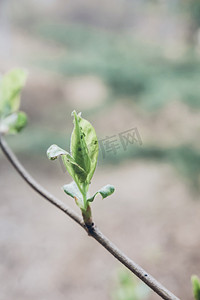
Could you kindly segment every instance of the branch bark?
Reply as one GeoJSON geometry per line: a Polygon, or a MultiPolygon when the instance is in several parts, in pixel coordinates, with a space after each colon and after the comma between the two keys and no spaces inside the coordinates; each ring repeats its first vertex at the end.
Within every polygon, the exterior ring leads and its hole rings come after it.
{"type": "Polygon", "coordinates": [[[64,203],[60,200],[51,194],[35,181],[32,177],[21,164],[17,158],[9,147],[1,134],[0,135],[0,146],[3,152],[13,166],[16,170],[21,176],[32,188],[49,202],[65,213],[67,215],[83,228],[88,234],[88,235],[92,237],[100,244],[106,249],[119,261],[151,288],[154,292],[158,294],[162,299],[169,300],[181,300],[168,290],[162,285],[153,277],[133,261],[129,258],[119,249],[106,237],[101,232],[95,225],[88,227],[83,222],[81,217],[72,210],[64,203]]]}

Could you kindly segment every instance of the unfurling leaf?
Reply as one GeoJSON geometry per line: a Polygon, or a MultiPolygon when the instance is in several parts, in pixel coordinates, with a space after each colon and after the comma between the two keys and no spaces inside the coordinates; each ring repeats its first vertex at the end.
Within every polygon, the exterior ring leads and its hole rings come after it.
{"type": "Polygon", "coordinates": [[[74,181],[69,184],[63,186],[63,188],[64,192],[70,196],[75,199],[77,205],[81,208],[83,208],[84,205],[83,200],[83,196],[80,191],[76,183],[74,181]]]}
{"type": "Polygon", "coordinates": [[[59,156],[63,155],[67,155],[71,157],[69,153],[61,148],[54,144],[50,146],[47,151],[47,155],[50,160],[54,160],[58,158],[59,156]]]}
{"type": "Polygon", "coordinates": [[[109,196],[113,193],[114,193],[115,189],[114,186],[110,185],[107,185],[105,186],[95,193],[91,198],[87,199],[88,202],[93,202],[97,194],[101,194],[101,195],[103,199],[109,196]]]}
{"type": "Polygon", "coordinates": [[[193,288],[193,292],[195,300],[200,300],[200,281],[198,277],[194,275],[193,275],[191,279],[192,281],[193,288]]]}

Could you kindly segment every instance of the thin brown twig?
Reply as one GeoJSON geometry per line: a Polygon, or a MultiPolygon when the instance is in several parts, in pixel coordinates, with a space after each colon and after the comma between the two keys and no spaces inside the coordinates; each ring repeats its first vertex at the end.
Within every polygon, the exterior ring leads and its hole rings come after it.
{"type": "Polygon", "coordinates": [[[128,257],[111,242],[108,238],[104,236],[96,226],[86,227],[81,217],[72,210],[64,203],[51,194],[35,181],[32,177],[21,164],[17,158],[9,147],[6,142],[0,134],[0,146],[3,152],[13,166],[22,177],[32,188],[49,202],[61,210],[82,227],[86,230],[88,234],[92,237],[106,249],[119,261],[144,282],[156,293],[162,298],[166,300],[181,300],[173,294],[162,285],[154,278],[128,257]]]}

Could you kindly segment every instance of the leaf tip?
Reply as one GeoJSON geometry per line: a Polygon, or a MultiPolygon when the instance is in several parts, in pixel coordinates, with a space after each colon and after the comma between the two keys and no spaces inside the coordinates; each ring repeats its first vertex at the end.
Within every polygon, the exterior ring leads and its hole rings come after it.
{"type": "Polygon", "coordinates": [[[73,118],[76,114],[77,116],[76,110],[73,110],[71,114],[71,115],[73,118]]]}
{"type": "Polygon", "coordinates": [[[115,187],[113,185],[109,184],[108,183],[105,187],[105,190],[107,194],[107,196],[109,196],[115,192],[115,187]]]}
{"type": "Polygon", "coordinates": [[[58,155],[57,156],[55,150],[57,149],[57,145],[54,144],[52,145],[48,148],[46,153],[48,158],[48,159],[53,160],[55,160],[56,159],[58,155]]]}
{"type": "Polygon", "coordinates": [[[77,113],[76,110],[73,110],[71,114],[71,116],[75,118],[80,117],[81,117],[82,113],[82,112],[77,113]]]}

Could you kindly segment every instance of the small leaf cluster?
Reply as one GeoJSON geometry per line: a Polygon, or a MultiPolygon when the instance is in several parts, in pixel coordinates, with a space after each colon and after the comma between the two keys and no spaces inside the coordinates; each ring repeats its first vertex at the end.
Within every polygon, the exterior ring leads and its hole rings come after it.
{"type": "Polygon", "coordinates": [[[27,122],[27,118],[24,112],[19,111],[20,103],[20,97],[21,91],[25,84],[27,76],[26,72],[20,69],[15,69],[0,77],[0,134],[15,134],[23,129],[27,122]]]}
{"type": "Polygon", "coordinates": [[[104,198],[110,195],[114,192],[114,187],[111,185],[107,185],[99,190],[91,197],[88,192],[89,186],[95,170],[97,163],[99,149],[98,142],[95,130],[90,122],[82,118],[81,113],[77,114],[74,110],[71,115],[74,117],[74,128],[71,136],[70,153],[62,149],[56,145],[51,145],[47,151],[47,155],[49,159],[54,160],[61,156],[64,165],[69,173],[73,179],[73,182],[70,183],[63,186],[64,192],[70,196],[75,199],[76,203],[82,211],[83,217],[86,224],[91,221],[91,217],[90,202],[94,201],[95,197],[98,193],[104,198]]]}
{"type": "Polygon", "coordinates": [[[195,300],[200,300],[200,280],[197,276],[193,275],[191,279],[192,280],[193,292],[193,293],[195,300]]]}

